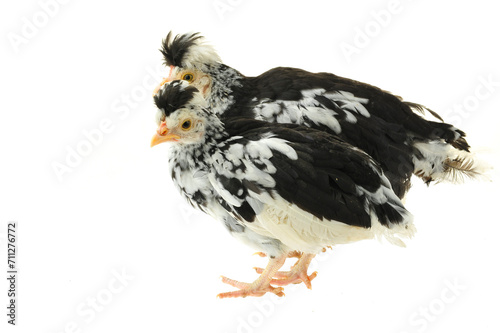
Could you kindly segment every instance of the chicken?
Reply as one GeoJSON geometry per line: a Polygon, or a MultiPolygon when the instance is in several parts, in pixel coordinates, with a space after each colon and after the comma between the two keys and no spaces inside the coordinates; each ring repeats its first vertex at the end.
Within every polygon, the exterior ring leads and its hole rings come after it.
{"type": "Polygon", "coordinates": [[[465,177],[475,177],[481,174],[482,170],[475,161],[466,140],[464,131],[444,122],[437,113],[421,105],[404,101],[399,97],[374,86],[328,73],[311,73],[298,68],[277,67],[255,77],[248,77],[223,63],[214,48],[206,43],[201,34],[193,33],[174,36],[170,32],[163,42],[161,49],[166,65],[170,67],[170,74],[155,90],[171,80],[184,80],[202,92],[212,111],[222,119],[234,117],[251,118],[274,123],[289,123],[303,125],[333,134],[350,144],[363,150],[379,163],[397,195],[402,199],[410,188],[412,173],[427,183],[434,181],[447,181],[456,182],[465,177]],[[417,113],[429,112],[437,121],[426,120],[417,113]]]}
{"type": "Polygon", "coordinates": [[[158,109],[156,118],[158,129],[151,142],[152,146],[166,142],[172,143],[169,152],[169,168],[174,184],[184,198],[191,204],[221,222],[233,236],[268,256],[269,262],[266,268],[257,270],[261,275],[250,284],[223,277],[223,282],[240,289],[219,294],[219,298],[261,296],[268,292],[284,296],[283,285],[304,281],[307,287],[316,274],[307,275],[307,269],[312,258],[326,247],[375,238],[388,240],[392,244],[404,246],[402,238],[411,238],[415,232],[413,218],[394,191],[380,164],[362,150],[327,132],[296,124],[275,124],[250,118],[232,117],[221,119],[204,98],[203,93],[185,81],[174,80],[160,88],[153,98],[158,109]],[[290,272],[279,272],[287,257],[301,257],[290,272]]]}

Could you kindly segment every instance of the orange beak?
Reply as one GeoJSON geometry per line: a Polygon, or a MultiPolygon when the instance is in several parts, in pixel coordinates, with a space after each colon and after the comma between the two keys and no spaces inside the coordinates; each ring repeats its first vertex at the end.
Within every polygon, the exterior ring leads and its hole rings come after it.
{"type": "Polygon", "coordinates": [[[153,137],[151,141],[151,147],[152,147],[161,143],[171,141],[178,141],[180,138],[180,136],[173,134],[169,134],[169,130],[166,125],[166,121],[163,121],[160,125],[157,130],[157,132],[153,137]]]}
{"type": "Polygon", "coordinates": [[[174,67],[172,64],[170,67],[170,71],[168,77],[163,79],[159,85],[157,86],[156,87],[153,92],[153,96],[157,94],[157,93],[161,88],[163,85],[171,81],[173,79],[171,78],[174,67]]]}

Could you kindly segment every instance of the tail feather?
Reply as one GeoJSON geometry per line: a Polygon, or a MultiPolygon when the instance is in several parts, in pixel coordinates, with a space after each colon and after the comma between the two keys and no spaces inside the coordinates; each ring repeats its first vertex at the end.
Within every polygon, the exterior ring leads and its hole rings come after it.
{"type": "Polygon", "coordinates": [[[414,111],[421,113],[423,116],[427,112],[441,122],[426,120],[427,124],[432,128],[431,132],[415,134],[414,140],[412,144],[415,149],[413,158],[414,166],[414,174],[423,179],[427,184],[433,181],[440,182],[444,181],[455,183],[461,183],[467,179],[488,178],[485,174],[490,168],[485,162],[480,162],[470,150],[470,146],[465,137],[465,132],[443,121],[442,117],[431,109],[419,104],[405,101],[404,103],[414,111]]]}
{"type": "Polygon", "coordinates": [[[488,178],[487,173],[490,168],[486,163],[482,162],[478,162],[478,160],[474,158],[472,154],[468,154],[469,156],[463,154],[453,159],[448,159],[444,161],[443,172],[443,176],[441,180],[454,183],[461,183],[468,179],[479,179],[488,178]]]}
{"type": "Polygon", "coordinates": [[[426,111],[430,113],[433,116],[442,122],[444,122],[443,118],[438,114],[434,111],[420,104],[406,101],[403,102],[413,110],[417,111],[423,115],[425,115],[425,113],[426,111]]]}
{"type": "Polygon", "coordinates": [[[454,148],[465,151],[470,152],[470,146],[464,137],[465,137],[465,133],[461,132],[463,133],[462,136],[457,139],[453,141],[449,142],[454,148]]]}
{"type": "Polygon", "coordinates": [[[416,111],[424,116],[426,116],[426,111],[441,122],[438,122],[427,120],[427,122],[433,130],[426,138],[431,140],[438,139],[442,139],[454,147],[460,150],[469,151],[470,147],[465,137],[466,136],[465,132],[449,124],[444,122],[443,118],[437,113],[427,107],[420,104],[406,101],[403,102],[414,111],[416,111]]]}
{"type": "Polygon", "coordinates": [[[442,141],[431,141],[427,142],[420,142],[413,144],[419,153],[414,156],[413,161],[415,166],[414,173],[421,178],[428,184],[433,181],[440,182],[462,183],[467,179],[476,179],[487,178],[487,172],[491,167],[484,162],[479,160],[474,154],[468,151],[457,149],[452,145],[442,141]]]}

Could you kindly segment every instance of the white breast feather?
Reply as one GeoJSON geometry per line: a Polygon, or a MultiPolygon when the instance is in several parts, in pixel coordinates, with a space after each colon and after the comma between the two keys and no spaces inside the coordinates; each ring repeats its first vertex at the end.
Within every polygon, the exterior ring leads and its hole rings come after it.
{"type": "Polygon", "coordinates": [[[324,247],[339,244],[343,244],[371,238],[384,239],[395,245],[405,246],[403,241],[398,237],[411,238],[416,231],[410,214],[403,223],[389,228],[382,226],[374,214],[371,214],[371,228],[353,226],[337,221],[320,219],[285,200],[275,193],[272,199],[267,193],[259,194],[250,193],[254,200],[265,203],[262,211],[253,223],[246,223],[247,227],[260,234],[278,239],[288,247],[292,249],[308,253],[319,253],[324,247]]]}
{"type": "Polygon", "coordinates": [[[261,197],[259,201],[263,199],[267,202],[259,215],[254,222],[245,224],[246,226],[257,233],[270,237],[277,238],[288,247],[292,249],[308,253],[318,253],[326,246],[349,243],[365,239],[370,239],[374,237],[373,232],[369,229],[351,226],[337,221],[324,221],[301,209],[297,206],[286,201],[278,195],[267,199],[261,197]]]}

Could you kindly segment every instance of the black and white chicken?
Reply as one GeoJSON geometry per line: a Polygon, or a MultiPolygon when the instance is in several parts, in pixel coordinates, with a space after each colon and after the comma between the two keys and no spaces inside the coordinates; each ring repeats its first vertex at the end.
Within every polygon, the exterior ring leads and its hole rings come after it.
{"type": "Polygon", "coordinates": [[[222,222],[232,235],[269,256],[269,263],[265,269],[259,269],[260,277],[250,284],[223,277],[223,281],[240,290],[219,294],[219,298],[257,296],[270,292],[280,296],[284,295],[282,287],[290,283],[304,282],[309,289],[316,272],[308,276],[307,269],[313,256],[329,246],[376,238],[383,238],[394,244],[404,246],[402,239],[412,237],[415,231],[412,217],[394,191],[380,164],[362,150],[327,132],[296,124],[277,124],[238,116],[221,118],[198,89],[184,81],[176,80],[162,86],[154,96],[157,111],[158,130],[151,142],[151,146],[170,141],[169,169],[174,183],[180,192],[192,205],[222,222]],[[299,257],[297,263],[287,272],[279,272],[287,257],[299,257]]]}
{"type": "Polygon", "coordinates": [[[252,118],[272,123],[288,123],[304,125],[334,134],[350,144],[363,150],[379,163],[397,195],[402,199],[410,187],[410,179],[413,173],[427,182],[447,180],[454,182],[466,176],[474,177],[481,173],[473,159],[463,131],[443,122],[438,114],[418,104],[403,101],[401,98],[374,86],[328,73],[311,73],[301,69],[284,67],[275,68],[255,77],[248,77],[223,63],[213,47],[207,44],[202,36],[196,33],[173,36],[171,31],[163,41],[161,50],[166,65],[170,67],[170,74],[154,91],[167,82],[180,79],[188,82],[199,90],[207,100],[211,110],[223,119],[233,117],[252,118]],[[438,121],[427,121],[417,113],[430,112],[438,121]]]}

